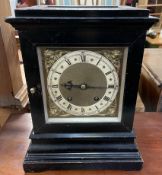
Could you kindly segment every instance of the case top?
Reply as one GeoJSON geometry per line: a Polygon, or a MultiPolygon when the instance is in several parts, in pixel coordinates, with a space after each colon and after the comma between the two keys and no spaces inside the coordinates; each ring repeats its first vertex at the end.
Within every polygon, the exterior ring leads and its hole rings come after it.
{"type": "Polygon", "coordinates": [[[23,8],[17,9],[16,8],[15,13],[16,17],[61,17],[143,17],[141,18],[150,16],[149,15],[149,10],[125,6],[57,6],[48,5],[44,6],[36,6],[23,8]]]}

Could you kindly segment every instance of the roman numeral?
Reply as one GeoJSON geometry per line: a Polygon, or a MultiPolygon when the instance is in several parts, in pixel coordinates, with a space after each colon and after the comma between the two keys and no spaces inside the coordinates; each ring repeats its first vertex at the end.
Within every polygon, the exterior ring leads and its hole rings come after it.
{"type": "Polygon", "coordinates": [[[81,56],[81,61],[84,62],[86,62],[86,54],[85,56],[83,52],[81,56]]]}
{"type": "Polygon", "coordinates": [[[98,112],[100,112],[99,108],[95,105],[96,108],[98,112]]]}
{"type": "Polygon", "coordinates": [[[85,111],[85,109],[83,108],[81,108],[81,112],[84,113],[85,111]]]}
{"type": "Polygon", "coordinates": [[[116,87],[113,85],[108,85],[108,88],[110,88],[114,89],[116,87]]]}
{"type": "Polygon", "coordinates": [[[70,103],[67,107],[68,110],[71,110],[72,109],[72,105],[70,103]]]}
{"type": "Polygon", "coordinates": [[[70,64],[71,66],[71,63],[69,59],[65,59],[65,60],[69,66],[70,64]]]}
{"type": "Polygon", "coordinates": [[[107,75],[108,75],[112,73],[112,71],[109,71],[104,74],[107,75]]]}
{"type": "Polygon", "coordinates": [[[51,85],[52,88],[58,88],[58,85],[51,85]]]}
{"type": "Polygon", "coordinates": [[[61,101],[62,100],[62,96],[61,95],[57,97],[56,98],[57,101],[61,101]]]}
{"type": "Polygon", "coordinates": [[[98,65],[102,58],[103,57],[101,57],[96,64],[97,65],[98,65]]]}
{"type": "Polygon", "coordinates": [[[54,72],[61,75],[61,73],[56,71],[54,72]]]}
{"type": "Polygon", "coordinates": [[[103,99],[106,101],[109,101],[110,99],[110,98],[106,96],[105,95],[103,99]]]}

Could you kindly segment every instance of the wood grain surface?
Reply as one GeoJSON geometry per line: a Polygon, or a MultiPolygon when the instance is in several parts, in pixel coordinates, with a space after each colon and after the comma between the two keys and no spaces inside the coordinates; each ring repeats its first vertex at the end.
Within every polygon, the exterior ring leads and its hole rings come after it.
{"type": "Polygon", "coordinates": [[[161,108],[162,104],[161,99],[162,83],[162,67],[161,69],[162,61],[162,48],[148,48],[150,49],[145,49],[144,54],[143,62],[142,67],[140,82],[139,87],[139,93],[143,102],[145,106],[145,111],[149,112],[154,111],[162,111],[161,108]]]}
{"type": "MultiPolygon", "coordinates": [[[[162,175],[162,113],[137,113],[135,117],[135,131],[137,135],[137,141],[138,145],[143,157],[144,161],[144,168],[140,171],[118,171],[112,170],[114,171],[104,170],[105,171],[100,170],[94,171],[96,170],[82,170],[72,171],[74,170],[68,171],[48,171],[40,173],[26,173],[26,175],[38,175],[36,174],[43,175],[156,175],[162,175]]],[[[0,175],[23,175],[25,174],[22,167],[24,157],[28,147],[30,141],[28,138],[32,127],[30,113],[21,115],[13,115],[8,121],[6,125],[2,130],[0,134],[0,175]]]]}
{"type": "Polygon", "coordinates": [[[6,55],[8,64],[8,68],[10,73],[11,83],[12,83],[13,93],[15,94],[19,91],[23,84],[21,75],[20,71],[20,67],[18,55],[18,49],[16,43],[15,34],[15,30],[8,24],[4,21],[5,17],[10,16],[11,16],[11,13],[9,0],[5,0],[7,1],[0,1],[0,20],[1,30],[3,38],[6,55]]]}
{"type": "Polygon", "coordinates": [[[162,66],[161,68],[162,62],[162,48],[148,48],[150,49],[145,49],[144,53],[143,64],[148,69],[152,75],[155,80],[156,78],[157,86],[158,86],[162,85],[162,66]]]}
{"type": "Polygon", "coordinates": [[[159,35],[157,35],[157,37],[153,39],[149,37],[146,37],[146,39],[149,43],[150,44],[160,46],[162,46],[162,37],[159,35]]]}

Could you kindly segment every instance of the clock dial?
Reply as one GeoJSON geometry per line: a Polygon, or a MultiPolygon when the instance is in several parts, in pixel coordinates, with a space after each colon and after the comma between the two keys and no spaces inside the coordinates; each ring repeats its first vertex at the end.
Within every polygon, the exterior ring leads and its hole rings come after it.
{"type": "Polygon", "coordinates": [[[100,113],[110,106],[113,102],[118,93],[119,85],[119,81],[118,74],[115,68],[111,62],[102,55],[93,51],[83,50],[78,50],[76,51],[72,51],[62,56],[53,64],[49,70],[47,78],[47,87],[49,95],[54,104],[55,104],[62,110],[67,113],[78,116],[89,115],[96,115],[100,113]]]}

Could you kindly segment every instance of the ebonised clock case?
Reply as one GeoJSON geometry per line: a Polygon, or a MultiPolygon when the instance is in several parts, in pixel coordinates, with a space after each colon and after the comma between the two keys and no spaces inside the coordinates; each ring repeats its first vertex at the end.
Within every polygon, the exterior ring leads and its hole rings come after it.
{"type": "Polygon", "coordinates": [[[30,135],[31,143],[27,152],[24,163],[24,169],[26,172],[39,171],[54,169],[113,169],[136,170],[141,169],[143,161],[135,143],[135,136],[132,129],[133,125],[137,93],[143,55],[146,32],[158,19],[149,16],[149,11],[147,10],[128,7],[102,7],[98,8],[94,7],[79,7],[81,8],[72,7],[35,6],[36,7],[25,8],[16,10],[16,17],[9,17],[5,20],[18,30],[20,41],[29,95],[33,125],[33,130],[30,135]],[[38,60],[37,49],[40,46],[64,47],[68,48],[73,47],[128,47],[127,67],[126,70],[124,94],[123,101],[122,120],[118,123],[52,123],[50,124],[45,122],[41,83],[38,60]],[[30,94],[30,89],[36,87],[36,94],[30,94]]]}

